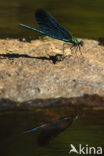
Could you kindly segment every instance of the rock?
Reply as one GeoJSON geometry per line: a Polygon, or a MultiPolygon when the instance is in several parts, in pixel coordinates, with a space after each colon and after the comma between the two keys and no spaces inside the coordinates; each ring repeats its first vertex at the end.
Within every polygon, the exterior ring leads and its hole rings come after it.
{"type": "MultiPolygon", "coordinates": [[[[47,106],[51,105],[53,98],[53,102],[58,99],[70,100],[66,103],[73,103],[73,98],[75,103],[84,104],[88,104],[93,102],[84,102],[85,96],[86,95],[93,97],[97,97],[101,98],[101,104],[99,99],[98,102],[102,105],[104,101],[104,94],[104,46],[99,45],[98,41],[92,40],[83,39],[85,45],[81,48],[81,52],[77,49],[70,51],[69,45],[65,47],[65,54],[63,58],[63,42],[56,40],[33,40],[29,42],[22,42],[13,38],[12,40],[0,40],[0,110],[1,110],[17,107],[23,108],[21,107],[25,105],[28,109],[30,104],[35,107],[40,106],[38,101],[41,101],[41,107],[43,101],[43,107],[46,106],[46,101],[51,99],[50,104],[47,104],[47,106]],[[82,101],[78,102],[81,97],[82,101]],[[6,107],[5,102],[2,102],[6,100],[6,107]],[[14,102],[14,107],[12,106],[14,102]]],[[[60,103],[62,104],[62,100],[60,103]]]]}

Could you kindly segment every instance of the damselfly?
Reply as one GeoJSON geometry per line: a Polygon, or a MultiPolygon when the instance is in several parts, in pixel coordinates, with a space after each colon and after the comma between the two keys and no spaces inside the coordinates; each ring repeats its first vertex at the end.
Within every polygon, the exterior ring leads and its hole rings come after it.
{"type": "Polygon", "coordinates": [[[81,45],[82,47],[84,43],[82,42],[84,41],[78,41],[75,36],[74,38],[71,33],[68,31],[56,21],[56,19],[49,14],[49,13],[42,9],[38,9],[35,14],[36,21],[40,28],[40,30],[37,29],[23,24],[19,24],[22,26],[29,29],[36,31],[40,33],[56,39],[61,40],[65,42],[67,42],[71,43],[71,47],[70,47],[71,49],[75,47],[79,47],[80,50],[81,45]]]}

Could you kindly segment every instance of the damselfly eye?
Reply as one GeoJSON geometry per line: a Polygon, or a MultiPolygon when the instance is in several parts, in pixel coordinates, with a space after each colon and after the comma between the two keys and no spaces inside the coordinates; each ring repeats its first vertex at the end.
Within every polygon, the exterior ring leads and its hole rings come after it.
{"type": "Polygon", "coordinates": [[[85,42],[81,41],[78,43],[82,46],[85,44],[83,43],[85,42]]]}

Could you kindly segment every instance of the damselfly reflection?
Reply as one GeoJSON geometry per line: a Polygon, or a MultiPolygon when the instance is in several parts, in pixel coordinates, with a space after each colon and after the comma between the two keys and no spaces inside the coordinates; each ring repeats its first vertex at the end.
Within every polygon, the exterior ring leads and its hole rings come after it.
{"type": "Polygon", "coordinates": [[[35,131],[41,128],[42,128],[42,129],[39,134],[37,139],[38,143],[40,146],[44,146],[46,145],[54,138],[70,126],[71,126],[72,122],[78,118],[78,116],[73,116],[75,117],[68,117],[62,118],[53,122],[52,122],[38,126],[29,130],[25,131],[25,133],[27,133],[35,131]]]}

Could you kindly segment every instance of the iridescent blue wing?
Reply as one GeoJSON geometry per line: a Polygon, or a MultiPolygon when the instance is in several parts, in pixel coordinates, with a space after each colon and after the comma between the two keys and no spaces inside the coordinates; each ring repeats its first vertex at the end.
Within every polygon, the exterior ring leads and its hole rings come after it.
{"type": "Polygon", "coordinates": [[[56,137],[62,132],[68,128],[72,124],[73,120],[72,118],[63,118],[65,119],[61,119],[49,124],[47,125],[49,126],[44,127],[40,132],[38,136],[38,140],[37,140],[39,145],[42,146],[44,146],[48,144],[52,139],[56,137]]]}
{"type": "Polygon", "coordinates": [[[71,33],[70,33],[62,26],[54,19],[56,18],[54,18],[49,14],[45,11],[41,9],[38,9],[35,14],[36,20],[42,32],[47,35],[53,38],[65,41],[67,42],[72,40],[72,36],[71,33]]]}

